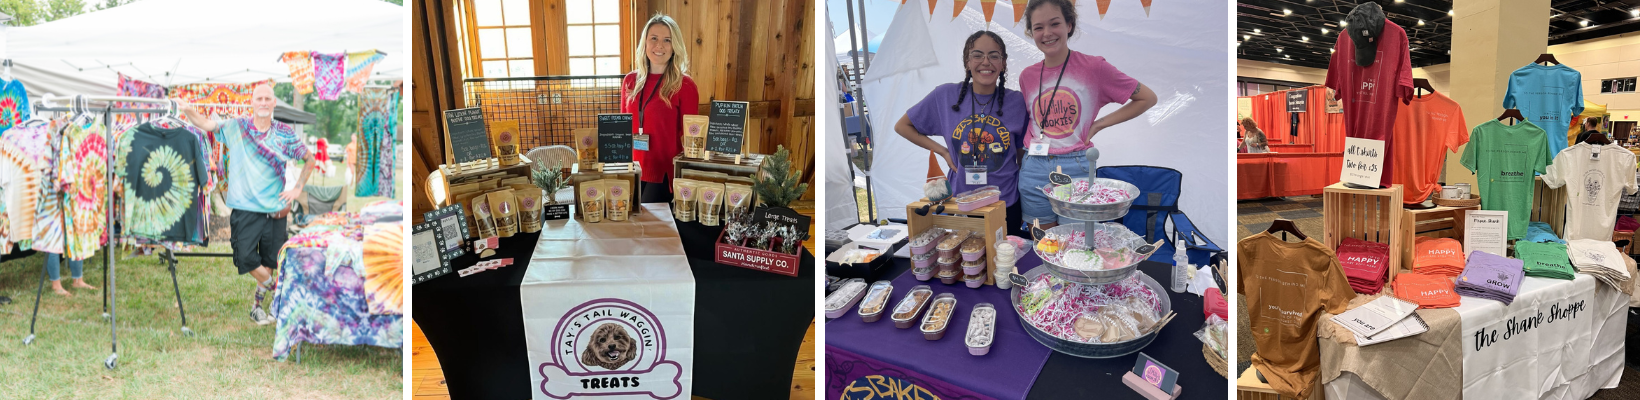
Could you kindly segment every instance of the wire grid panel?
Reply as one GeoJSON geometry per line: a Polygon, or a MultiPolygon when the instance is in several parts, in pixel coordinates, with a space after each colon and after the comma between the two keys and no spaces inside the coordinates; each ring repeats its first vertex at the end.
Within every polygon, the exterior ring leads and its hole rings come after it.
{"type": "Polygon", "coordinates": [[[467,107],[481,107],[487,125],[500,121],[518,121],[520,132],[519,147],[523,149],[554,145],[573,145],[573,129],[596,127],[596,115],[620,112],[620,86],[623,75],[601,75],[597,76],[560,76],[493,78],[469,78],[464,80],[467,107]]]}

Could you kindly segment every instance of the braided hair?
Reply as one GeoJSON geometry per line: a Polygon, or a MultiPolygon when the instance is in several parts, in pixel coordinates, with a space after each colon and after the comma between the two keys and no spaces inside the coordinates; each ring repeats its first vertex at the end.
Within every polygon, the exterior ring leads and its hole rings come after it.
{"type": "Polygon", "coordinates": [[[996,89],[992,95],[993,99],[998,102],[996,115],[1003,116],[1003,104],[1005,97],[1003,93],[1006,81],[1006,66],[1007,52],[1006,47],[999,34],[986,30],[981,30],[972,34],[967,38],[961,55],[965,66],[965,77],[960,86],[959,97],[951,107],[953,112],[960,112],[960,106],[968,93],[972,77],[972,71],[968,70],[967,65],[968,52],[972,51],[978,38],[985,36],[989,37],[1001,47],[1001,52],[1004,59],[1003,70],[999,75],[996,89]]]}

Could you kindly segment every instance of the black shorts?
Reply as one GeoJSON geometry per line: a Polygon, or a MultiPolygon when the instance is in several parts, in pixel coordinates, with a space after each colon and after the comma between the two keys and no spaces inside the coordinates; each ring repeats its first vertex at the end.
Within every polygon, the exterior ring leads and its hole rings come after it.
{"type": "Polygon", "coordinates": [[[270,268],[277,268],[278,251],[288,239],[286,219],[275,219],[270,217],[271,213],[260,213],[234,209],[230,213],[231,241],[233,260],[239,274],[246,274],[260,266],[266,266],[270,268]]]}

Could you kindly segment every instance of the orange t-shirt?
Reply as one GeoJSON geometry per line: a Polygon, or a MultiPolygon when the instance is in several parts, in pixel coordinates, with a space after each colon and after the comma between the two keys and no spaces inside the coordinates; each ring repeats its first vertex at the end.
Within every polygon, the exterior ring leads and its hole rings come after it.
{"type": "Polygon", "coordinates": [[[1320,358],[1316,329],[1323,311],[1334,314],[1343,313],[1355,293],[1347,281],[1333,250],[1313,238],[1300,242],[1288,242],[1262,231],[1238,242],[1237,247],[1239,285],[1237,290],[1245,298],[1256,351],[1250,358],[1252,363],[1267,379],[1272,388],[1284,395],[1307,399],[1315,386],[1320,367],[1320,358]]]}
{"type": "Polygon", "coordinates": [[[1454,277],[1461,274],[1466,265],[1466,254],[1463,250],[1460,242],[1451,238],[1434,238],[1418,236],[1415,240],[1414,264],[1412,271],[1420,273],[1454,277]]]}
{"type": "Polygon", "coordinates": [[[1392,132],[1395,140],[1391,141],[1389,152],[1394,154],[1393,183],[1404,185],[1403,202],[1407,204],[1419,203],[1440,190],[1439,178],[1447,148],[1456,153],[1469,139],[1469,133],[1459,105],[1451,99],[1439,93],[1428,93],[1420,97],[1415,95],[1408,104],[1399,104],[1392,132]]]}

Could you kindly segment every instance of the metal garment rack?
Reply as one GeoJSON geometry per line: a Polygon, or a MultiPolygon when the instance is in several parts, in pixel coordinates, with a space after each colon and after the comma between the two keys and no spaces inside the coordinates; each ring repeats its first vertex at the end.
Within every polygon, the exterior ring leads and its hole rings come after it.
{"type": "MultiPolygon", "coordinates": [[[[44,106],[34,107],[34,111],[59,112],[69,112],[77,114],[101,112],[104,126],[105,141],[111,147],[106,159],[105,182],[114,182],[113,149],[113,116],[117,114],[154,114],[177,115],[176,103],[168,99],[115,96],[76,96],[65,99],[72,102],[69,107],[53,106],[51,103],[66,100],[47,94],[41,97],[44,106]],[[114,104],[119,102],[166,105],[166,108],[114,108],[114,104]],[[105,103],[102,107],[93,108],[87,106],[92,102],[105,103]]],[[[118,339],[117,334],[117,312],[114,250],[119,237],[115,228],[113,194],[114,189],[110,184],[110,193],[105,200],[106,211],[105,220],[108,238],[107,243],[103,248],[105,284],[107,288],[104,292],[104,317],[110,320],[111,354],[104,361],[105,368],[112,369],[117,366],[118,339]]],[[[181,319],[181,330],[185,336],[194,336],[188,325],[176,273],[177,256],[217,256],[213,254],[182,254],[173,252],[168,246],[160,256],[167,262],[181,319]]],[[[25,345],[31,344],[35,337],[35,326],[44,285],[47,279],[47,272],[42,265],[42,273],[30,326],[30,333],[23,341],[25,345]]],[[[218,104],[198,104],[202,106],[231,107],[249,107],[244,105],[218,104]]]]}

